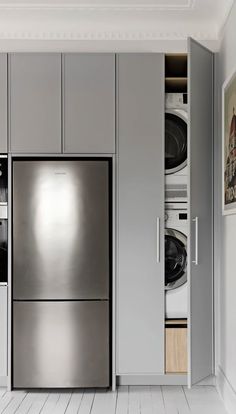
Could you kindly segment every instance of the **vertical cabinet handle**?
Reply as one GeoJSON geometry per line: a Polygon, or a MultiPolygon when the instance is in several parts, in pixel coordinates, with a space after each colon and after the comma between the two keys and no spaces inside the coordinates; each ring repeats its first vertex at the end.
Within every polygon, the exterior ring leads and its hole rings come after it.
{"type": "Polygon", "coordinates": [[[161,218],[157,217],[156,222],[156,260],[158,264],[160,261],[160,219],[161,218]]]}
{"type": "Polygon", "coordinates": [[[199,226],[199,221],[198,217],[195,217],[193,220],[194,223],[195,221],[195,260],[191,261],[196,265],[198,265],[198,245],[199,233],[199,229],[198,224],[199,226]]]}

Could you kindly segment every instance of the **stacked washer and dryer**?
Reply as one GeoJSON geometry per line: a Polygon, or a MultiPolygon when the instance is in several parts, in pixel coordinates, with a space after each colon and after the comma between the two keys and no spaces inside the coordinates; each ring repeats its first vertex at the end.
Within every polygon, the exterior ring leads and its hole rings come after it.
{"type": "Polygon", "coordinates": [[[187,138],[188,124],[187,93],[166,93],[165,122],[165,291],[166,289],[165,311],[166,319],[187,319],[187,285],[188,281],[187,272],[187,254],[188,232],[187,195],[188,170],[187,157],[187,138]]]}

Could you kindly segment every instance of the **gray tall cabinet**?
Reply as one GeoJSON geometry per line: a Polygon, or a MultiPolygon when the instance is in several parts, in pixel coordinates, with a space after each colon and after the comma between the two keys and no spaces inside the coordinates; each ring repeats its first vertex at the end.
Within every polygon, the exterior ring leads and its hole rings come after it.
{"type": "Polygon", "coordinates": [[[1,90],[0,97],[0,153],[7,153],[8,148],[7,139],[7,54],[0,54],[0,92],[1,90]]]}
{"type": "MultiPolygon", "coordinates": [[[[18,154],[116,154],[116,201],[114,218],[116,278],[116,309],[113,319],[113,328],[116,332],[116,343],[113,351],[116,357],[116,374],[126,379],[126,383],[148,383],[165,375],[164,358],[165,347],[164,272],[164,123],[165,116],[164,97],[164,55],[151,53],[91,54],[23,53],[13,53],[0,55],[0,152],[18,154]]],[[[189,136],[188,149],[190,176],[188,192],[189,196],[190,240],[188,256],[189,293],[188,344],[189,365],[188,370],[190,385],[211,374],[213,370],[212,277],[212,159],[213,55],[196,42],[189,40],[189,136]]],[[[0,360],[0,367],[5,371],[5,364],[0,360]]],[[[7,307],[3,300],[1,305],[7,307]]]]}
{"type": "MultiPolygon", "coordinates": [[[[7,54],[3,53],[5,54],[0,54],[0,154],[6,154],[8,150],[7,129],[7,54]]],[[[7,315],[8,310],[7,297],[8,286],[0,285],[0,386],[5,385],[4,380],[7,375],[7,315]]],[[[0,273],[1,271],[1,265],[0,267],[0,273]]]]}
{"type": "MultiPolygon", "coordinates": [[[[118,231],[117,318],[117,370],[122,384],[165,383],[186,382],[187,378],[169,379],[164,366],[164,333],[165,325],[164,302],[164,131],[164,56],[160,54],[120,54],[118,58],[117,69],[118,89],[117,123],[118,157],[118,231]]],[[[188,185],[189,223],[188,277],[188,384],[192,385],[213,373],[213,244],[212,209],[213,170],[212,166],[213,146],[213,54],[190,38],[188,49],[188,83],[189,105],[188,148],[189,181],[188,185]]]]}
{"type": "Polygon", "coordinates": [[[164,371],[164,259],[164,55],[152,54],[120,54],[117,59],[118,93],[118,239],[118,278],[117,291],[118,299],[117,354],[118,369],[120,374],[159,373],[164,371]]]}

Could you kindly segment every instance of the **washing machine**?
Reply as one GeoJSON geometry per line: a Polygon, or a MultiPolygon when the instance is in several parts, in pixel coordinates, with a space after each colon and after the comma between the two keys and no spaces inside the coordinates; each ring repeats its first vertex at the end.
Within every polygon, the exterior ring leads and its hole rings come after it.
{"type": "Polygon", "coordinates": [[[165,164],[166,186],[180,186],[187,185],[188,172],[187,159],[188,122],[188,113],[187,94],[181,93],[167,93],[165,97],[165,164]]]}
{"type": "Polygon", "coordinates": [[[188,306],[187,293],[187,286],[188,282],[187,271],[187,254],[188,230],[187,203],[179,203],[175,204],[167,204],[165,214],[165,315],[167,319],[172,319],[187,318],[187,310],[188,306]]]}

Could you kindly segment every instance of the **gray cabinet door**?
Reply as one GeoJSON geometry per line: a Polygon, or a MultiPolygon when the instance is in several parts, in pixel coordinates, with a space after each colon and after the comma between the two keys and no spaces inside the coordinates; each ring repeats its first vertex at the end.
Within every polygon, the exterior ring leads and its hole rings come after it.
{"type": "Polygon", "coordinates": [[[9,55],[9,70],[10,132],[10,148],[11,152],[20,153],[61,153],[61,54],[37,53],[18,53],[9,55]]]}
{"type": "Polygon", "coordinates": [[[64,54],[63,75],[64,84],[63,89],[64,96],[63,98],[64,106],[64,153],[111,153],[115,152],[115,54],[64,54]]]}
{"type": "Polygon", "coordinates": [[[7,54],[0,54],[0,92],[1,90],[0,97],[0,153],[7,153],[7,54]]]}
{"type": "Polygon", "coordinates": [[[0,377],[5,376],[7,376],[7,286],[0,286],[0,377]]]}
{"type": "Polygon", "coordinates": [[[190,38],[189,43],[189,95],[190,99],[189,108],[189,154],[190,176],[190,212],[191,226],[189,260],[190,311],[189,326],[190,331],[189,340],[189,385],[194,384],[212,373],[213,369],[213,305],[212,301],[213,291],[213,201],[212,197],[213,191],[213,164],[212,160],[213,154],[213,54],[190,38]]]}
{"type": "Polygon", "coordinates": [[[118,86],[118,266],[117,299],[117,369],[119,374],[164,374],[164,58],[162,54],[119,54],[117,66],[118,86]]]}

